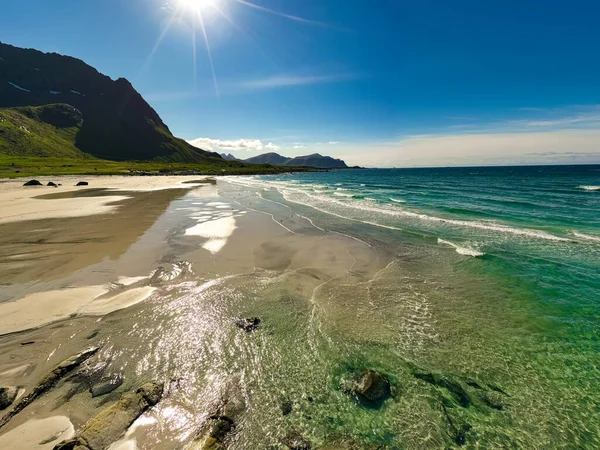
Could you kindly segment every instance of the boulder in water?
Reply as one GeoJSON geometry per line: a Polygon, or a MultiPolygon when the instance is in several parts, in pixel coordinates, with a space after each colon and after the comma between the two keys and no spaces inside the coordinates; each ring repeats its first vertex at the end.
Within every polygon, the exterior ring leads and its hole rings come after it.
{"type": "Polygon", "coordinates": [[[42,186],[42,183],[37,180],[31,180],[27,182],[22,186],[42,186]]]}
{"type": "Polygon", "coordinates": [[[238,327],[246,332],[251,332],[255,331],[259,328],[261,323],[261,319],[257,318],[240,318],[242,319],[237,319],[235,323],[238,327]]]}
{"type": "Polygon", "coordinates": [[[57,187],[59,186],[55,183],[51,181],[49,182],[48,182],[47,186],[52,187],[57,187]]]}
{"type": "Polygon", "coordinates": [[[293,402],[288,400],[285,400],[281,405],[281,409],[282,413],[284,416],[288,415],[292,412],[293,408],[293,402]]]}
{"type": "Polygon", "coordinates": [[[372,369],[363,369],[360,373],[351,380],[343,383],[342,389],[357,399],[358,402],[363,406],[371,408],[380,408],[384,402],[392,396],[391,384],[388,377],[372,369]]]}
{"type": "Polygon", "coordinates": [[[86,186],[90,183],[83,181],[81,181],[77,183],[76,186],[86,186]]]}
{"type": "Polygon", "coordinates": [[[283,444],[287,446],[291,450],[311,450],[311,443],[302,436],[297,430],[293,429],[286,436],[283,441],[283,444]]]}

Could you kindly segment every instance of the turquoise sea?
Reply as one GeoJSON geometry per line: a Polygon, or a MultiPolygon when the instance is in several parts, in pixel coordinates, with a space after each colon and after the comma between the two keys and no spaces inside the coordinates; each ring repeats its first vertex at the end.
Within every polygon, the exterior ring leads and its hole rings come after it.
{"type": "MultiPolygon", "coordinates": [[[[291,208],[292,213],[306,216],[318,227],[352,236],[393,255],[394,264],[373,284],[372,306],[381,309],[380,327],[388,329],[393,344],[380,352],[371,348],[361,357],[392,373],[401,371],[392,359],[398,358],[402,364],[456,377],[463,386],[473,377],[502,387],[502,410],[452,407],[453,420],[474,426],[468,441],[473,448],[600,448],[600,166],[542,166],[538,167],[496,167],[348,170],[260,177],[242,181],[247,186],[257,188],[264,199],[291,208]],[[414,309],[412,315],[396,313],[410,304],[414,309]]],[[[419,447],[408,430],[398,441],[411,448],[419,447]]],[[[373,442],[387,442],[384,434],[373,437],[373,442]]],[[[436,447],[436,438],[433,434],[428,446],[436,447]]],[[[404,395],[409,395],[411,387],[406,384],[404,395]]],[[[366,325],[356,321],[357,330],[366,325]]],[[[358,290],[346,294],[361,296],[358,290]]]]}
{"type": "MultiPolygon", "coordinates": [[[[53,366],[93,344],[100,349],[78,372],[12,420],[65,415],[79,428],[110,402],[150,380],[165,383],[164,398],[132,426],[125,442],[109,447],[145,450],[225,448],[229,450],[586,449],[600,449],[600,166],[479,168],[347,170],[272,176],[226,177],[190,188],[127,193],[130,203],[107,215],[62,220],[26,221],[7,229],[18,243],[29,241],[32,234],[47,231],[53,240],[73,239],[72,230],[83,230],[77,242],[103,239],[96,252],[107,257],[91,265],[83,251],[72,253],[84,266],[67,276],[32,285],[34,292],[56,291],[67,286],[108,286],[107,296],[151,291],[145,300],[103,316],[80,314],[0,337],[0,371],[33,366],[37,371],[10,382],[31,386],[53,366]],[[378,372],[389,384],[373,402],[367,403],[352,388],[369,384],[361,376],[378,372]],[[125,217],[140,228],[119,257],[109,253],[125,217]],[[217,447],[201,444],[216,420],[233,425],[217,447]],[[92,397],[89,385],[118,379],[118,388],[106,396],[92,397]]],[[[62,254],[33,253],[19,243],[18,252],[44,257],[11,275],[16,280],[3,288],[5,297],[24,288],[17,280],[28,270],[65,265],[62,254]]],[[[78,196],[106,196],[102,189],[76,191],[78,196]]]]}

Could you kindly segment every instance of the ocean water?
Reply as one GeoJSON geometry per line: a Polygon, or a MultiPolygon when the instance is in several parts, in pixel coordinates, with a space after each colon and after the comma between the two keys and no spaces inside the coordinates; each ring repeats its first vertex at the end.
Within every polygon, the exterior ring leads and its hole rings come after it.
{"type": "MultiPolygon", "coordinates": [[[[102,317],[77,315],[34,329],[1,336],[0,368],[28,364],[37,371],[17,383],[33,384],[55,364],[93,344],[101,349],[79,372],[82,376],[58,385],[46,399],[30,405],[29,418],[65,414],[79,427],[108,403],[150,379],[166,383],[162,401],[140,418],[117,448],[164,450],[185,449],[197,436],[203,436],[214,415],[230,414],[235,426],[223,443],[228,450],[308,448],[293,444],[285,437],[301,435],[313,450],[337,450],[482,448],[487,449],[600,449],[600,166],[557,167],[353,170],[257,177],[231,177],[187,191],[138,193],[135,224],[143,224],[125,253],[81,268],[67,278],[59,277],[41,290],[102,283],[117,294],[152,287],[150,298],[102,317]],[[393,395],[377,408],[364,406],[342,390],[347,380],[365,368],[378,371],[389,379],[393,395]],[[91,398],[88,381],[123,378],[123,385],[106,397],[91,398]],[[247,333],[235,326],[240,317],[262,319],[258,330],[247,333]]],[[[53,233],[92,229],[89,218],[72,218],[66,231],[62,221],[46,221],[43,228],[53,233]]],[[[41,225],[35,221],[19,223],[10,233],[25,242],[41,225]]],[[[63,259],[44,255],[36,264],[64,265],[63,259]]],[[[124,208],[102,218],[109,221],[132,211],[124,208]]],[[[99,221],[102,233],[115,234],[115,227],[99,221]]],[[[21,288],[17,281],[1,293],[7,296],[21,288]]],[[[79,195],[103,195],[98,190],[79,195]]],[[[98,230],[86,237],[97,239],[98,230]]]]}
{"type": "MultiPolygon", "coordinates": [[[[600,217],[600,166],[520,167],[350,170],[239,179],[234,182],[256,190],[264,200],[288,207],[292,213],[309,218],[317,227],[351,236],[391,254],[394,262],[371,283],[367,295],[355,287],[331,286],[328,292],[318,292],[323,299],[354,297],[353,309],[365,304],[378,311],[379,318],[352,316],[353,324],[344,324],[343,313],[331,328],[353,327],[358,331],[372,326],[385,331],[365,339],[371,343],[353,351],[358,364],[376,366],[398,378],[405,403],[402,412],[436,422],[438,431],[443,420],[431,418],[414,399],[413,383],[406,380],[406,366],[449,375],[470,386],[468,378],[496,385],[507,394],[501,409],[452,407],[449,420],[472,426],[467,443],[474,448],[600,448],[600,217]]],[[[387,435],[380,427],[372,431],[371,442],[389,448],[434,448],[448,444],[433,431],[429,436],[408,418],[385,418],[380,424],[396,422],[387,435]]],[[[377,421],[371,417],[365,426],[351,425],[366,436],[377,421]]]]}

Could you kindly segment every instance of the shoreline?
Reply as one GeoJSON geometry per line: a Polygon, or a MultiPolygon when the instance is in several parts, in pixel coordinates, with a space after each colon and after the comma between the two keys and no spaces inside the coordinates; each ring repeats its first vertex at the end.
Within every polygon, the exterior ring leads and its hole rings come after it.
{"type": "MultiPolygon", "coordinates": [[[[366,448],[389,445],[411,448],[446,448],[466,436],[496,447],[543,443],[549,426],[561,433],[560,442],[572,441],[589,420],[577,399],[598,395],[588,389],[590,378],[555,378],[572,354],[560,341],[568,326],[549,321],[542,307],[506,278],[490,270],[500,259],[466,257],[447,245],[407,237],[402,232],[347,219],[295,202],[268,183],[247,183],[239,177],[204,183],[197,177],[98,177],[60,178],[64,188],[22,187],[20,180],[0,184],[0,212],[28,205],[35,219],[0,223],[0,277],[5,283],[0,294],[0,316],[7,318],[0,330],[15,332],[0,335],[0,386],[16,386],[25,398],[52,367],[92,346],[99,350],[74,373],[17,414],[0,433],[0,442],[18,443],[19,431],[36,427],[31,418],[78,431],[101,410],[150,380],[165,384],[165,398],[136,421],[117,445],[165,450],[190,444],[231,401],[240,408],[231,419],[239,427],[227,439],[228,449],[280,447],[292,429],[317,448],[366,448]],[[341,388],[350,373],[369,368],[388,377],[394,394],[380,409],[364,409],[341,388]],[[79,179],[90,182],[88,186],[73,187],[79,179]],[[128,197],[111,203],[112,196],[128,197]]],[[[572,373],[582,373],[597,355],[581,352],[572,373]]],[[[34,438],[45,442],[62,430],[54,429],[34,438]]],[[[336,178],[326,181],[337,190],[336,178]]]]}

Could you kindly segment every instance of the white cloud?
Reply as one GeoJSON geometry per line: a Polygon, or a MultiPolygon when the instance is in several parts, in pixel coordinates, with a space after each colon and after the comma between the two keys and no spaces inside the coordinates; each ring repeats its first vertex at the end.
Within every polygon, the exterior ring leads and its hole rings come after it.
{"type": "Polygon", "coordinates": [[[331,141],[327,144],[332,145],[336,145],[341,143],[338,141],[331,141]]]}
{"type": "Polygon", "coordinates": [[[221,139],[201,138],[200,138],[187,141],[194,146],[206,150],[221,152],[222,151],[246,151],[250,152],[267,150],[272,151],[279,151],[280,147],[270,142],[265,144],[261,140],[257,139],[219,140],[221,139]]]}
{"type": "Polygon", "coordinates": [[[600,163],[600,130],[583,130],[578,129],[541,132],[490,133],[409,136],[397,142],[387,142],[354,144],[346,149],[346,154],[341,155],[346,161],[351,160],[353,164],[366,165],[376,167],[404,167],[517,164],[588,163],[600,163]]]}
{"type": "Polygon", "coordinates": [[[294,145],[293,147],[294,149],[298,149],[307,148],[303,145],[294,145]]]}

